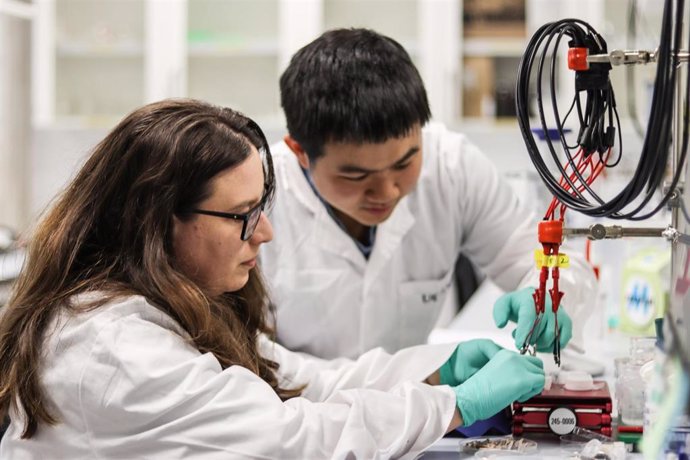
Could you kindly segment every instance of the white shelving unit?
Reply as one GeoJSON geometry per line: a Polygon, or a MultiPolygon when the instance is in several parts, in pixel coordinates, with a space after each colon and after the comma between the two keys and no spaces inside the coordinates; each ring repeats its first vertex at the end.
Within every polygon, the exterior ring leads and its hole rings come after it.
{"type": "Polygon", "coordinates": [[[26,183],[22,180],[27,174],[27,159],[30,142],[30,88],[28,84],[30,74],[29,43],[31,22],[36,12],[32,4],[24,1],[12,0],[0,0],[0,76],[0,226],[7,226],[18,231],[26,224],[26,183]]]}
{"type": "Polygon", "coordinates": [[[278,0],[237,0],[233,1],[213,0],[189,0],[187,6],[188,11],[187,32],[188,53],[187,60],[187,73],[188,83],[186,95],[235,108],[256,118],[264,120],[280,112],[277,82],[279,74],[280,36],[278,15],[280,11],[278,0]]]}
{"type": "MultiPolygon", "coordinates": [[[[167,97],[196,97],[242,110],[270,129],[280,130],[284,125],[279,103],[278,79],[293,52],[326,29],[337,27],[369,27],[395,38],[409,51],[425,82],[435,119],[453,125],[463,122],[463,88],[476,76],[464,71],[464,59],[490,57],[519,59],[530,34],[542,23],[561,17],[579,17],[596,24],[606,24],[606,12],[613,0],[582,0],[575,5],[567,0],[525,0],[526,33],[525,38],[464,38],[462,21],[463,0],[37,0],[38,13],[35,21],[34,42],[34,121],[38,126],[74,121],[78,124],[106,126],[140,104],[167,97]]],[[[470,121],[493,124],[493,117],[489,114],[470,121]]]]}
{"type": "Polygon", "coordinates": [[[371,0],[367,1],[357,0],[324,0],[324,30],[343,27],[362,27],[374,29],[383,34],[390,36],[402,44],[412,56],[418,57],[421,26],[418,19],[421,11],[424,7],[423,3],[416,0],[371,0]]]}
{"type": "Polygon", "coordinates": [[[50,83],[55,89],[54,118],[58,119],[84,121],[117,118],[143,102],[144,34],[144,0],[128,0],[124,2],[115,0],[54,0],[54,24],[53,47],[55,54],[55,69],[50,83]]]}
{"type": "Polygon", "coordinates": [[[294,51],[322,31],[320,0],[38,0],[33,36],[33,126],[109,127],[125,114],[144,103],[168,97],[195,97],[239,109],[264,122],[281,123],[277,81],[282,69],[294,51]],[[294,25],[306,21],[300,28],[294,25]]]}
{"type": "MultiPolygon", "coordinates": [[[[39,178],[29,200],[30,214],[40,210],[69,175],[54,165],[78,165],[77,153],[81,155],[124,115],[141,104],[169,97],[197,97],[244,111],[262,126],[271,142],[281,139],[286,129],[279,103],[278,77],[295,51],[326,30],[335,27],[369,27],[395,38],[407,49],[425,81],[434,119],[463,132],[493,158],[502,172],[528,168],[522,152],[523,144],[515,119],[497,119],[491,114],[496,100],[487,100],[485,116],[463,117],[463,88],[481,77],[465,66],[466,59],[498,58],[500,78],[515,78],[510,66],[521,56],[528,39],[541,24],[560,18],[575,17],[587,20],[602,33],[612,46],[622,47],[624,40],[626,3],[620,0],[525,0],[526,35],[522,38],[483,38],[463,36],[463,2],[471,0],[34,0],[32,7],[19,0],[0,0],[0,7],[32,15],[32,112],[34,131],[31,176],[39,178]],[[50,184],[44,178],[57,176],[50,184]]],[[[620,106],[624,100],[623,71],[612,72],[620,106]]],[[[653,47],[653,43],[643,42],[640,46],[653,47]]],[[[571,78],[565,71],[560,78],[571,78]]],[[[641,102],[641,114],[646,106],[641,102]]]]}

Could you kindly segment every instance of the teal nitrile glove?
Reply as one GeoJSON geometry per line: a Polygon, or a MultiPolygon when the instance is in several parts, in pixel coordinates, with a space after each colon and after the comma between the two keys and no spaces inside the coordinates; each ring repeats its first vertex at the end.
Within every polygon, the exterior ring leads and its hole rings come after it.
{"type": "Polygon", "coordinates": [[[462,416],[464,426],[468,426],[479,420],[484,420],[494,415],[515,401],[523,402],[540,393],[543,389],[545,378],[542,361],[537,357],[521,355],[515,352],[507,350],[501,350],[483,367],[465,382],[453,388],[456,395],[456,403],[462,416]]]}
{"type": "Polygon", "coordinates": [[[459,343],[456,349],[448,360],[439,368],[440,382],[443,385],[457,386],[467,380],[486,364],[495,354],[503,348],[492,341],[487,339],[475,339],[459,343]]]}
{"type": "MultiPolygon", "coordinates": [[[[503,328],[509,320],[518,323],[512,334],[515,340],[515,346],[521,350],[529,332],[533,325],[536,317],[535,303],[532,295],[535,289],[529,286],[521,290],[508,293],[499,298],[494,305],[493,314],[495,323],[499,328],[503,328]]],[[[541,352],[552,352],[555,339],[555,320],[550,295],[546,294],[545,311],[538,327],[531,336],[530,345],[535,345],[537,350],[541,352]]],[[[572,321],[561,304],[558,310],[557,315],[560,337],[560,347],[564,349],[572,336],[572,321]]]]}

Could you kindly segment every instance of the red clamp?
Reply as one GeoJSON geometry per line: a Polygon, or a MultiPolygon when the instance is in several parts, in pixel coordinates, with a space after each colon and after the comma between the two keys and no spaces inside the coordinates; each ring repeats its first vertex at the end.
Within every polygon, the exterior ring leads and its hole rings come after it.
{"type": "MultiPolygon", "coordinates": [[[[541,253],[537,252],[536,258],[538,267],[540,267],[539,287],[534,291],[533,295],[537,317],[533,329],[528,336],[528,343],[533,331],[537,328],[542,316],[545,312],[545,304],[549,274],[549,268],[551,268],[552,288],[548,290],[552,303],[552,312],[556,315],[562,299],[564,294],[559,288],[559,268],[567,266],[568,262],[567,256],[559,252],[563,237],[563,220],[547,220],[539,222],[538,229],[538,237],[543,249],[541,253]]],[[[560,364],[559,328],[556,316],[555,329],[554,358],[557,364],[560,364]]],[[[530,345],[526,342],[525,346],[530,345]]]]}
{"type": "Polygon", "coordinates": [[[549,291],[552,301],[552,311],[557,312],[563,293],[558,289],[559,269],[559,263],[558,259],[560,246],[563,238],[563,222],[559,220],[553,220],[551,221],[541,221],[538,226],[538,234],[539,242],[542,244],[544,256],[540,264],[541,268],[539,289],[535,290],[534,297],[537,313],[545,313],[545,306],[546,284],[548,278],[549,266],[552,270],[553,288],[549,291]]]}
{"type": "Polygon", "coordinates": [[[585,47],[572,47],[574,48],[569,48],[567,62],[568,60],[568,68],[571,70],[580,71],[584,71],[589,70],[589,64],[587,61],[589,50],[585,47]]]}

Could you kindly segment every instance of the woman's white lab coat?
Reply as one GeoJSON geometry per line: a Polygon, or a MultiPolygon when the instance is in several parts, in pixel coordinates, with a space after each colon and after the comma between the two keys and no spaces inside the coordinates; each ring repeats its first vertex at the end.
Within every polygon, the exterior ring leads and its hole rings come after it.
{"type": "Polygon", "coordinates": [[[87,313],[63,314],[50,330],[44,347],[45,355],[40,380],[60,421],[56,426],[40,426],[36,436],[28,440],[21,440],[22,420],[13,413],[11,426],[0,444],[0,457],[10,459],[179,458],[204,459],[255,458],[267,459],[384,458],[400,457],[412,458],[444,434],[455,410],[455,395],[448,386],[431,386],[420,382],[438,368],[454,350],[454,345],[416,347],[391,356],[379,349],[369,352],[356,362],[345,360],[329,362],[293,353],[267,340],[262,342],[262,353],[280,363],[280,379],[285,386],[309,383],[302,396],[282,402],[269,385],[244,367],[235,366],[222,370],[212,353],[202,354],[190,344],[177,322],[136,295],[87,313]]]}
{"type": "MultiPolygon", "coordinates": [[[[261,247],[262,268],[270,285],[277,312],[277,339],[289,348],[328,358],[343,356],[355,357],[372,348],[380,346],[391,352],[425,342],[436,322],[452,281],[453,269],[459,254],[464,253],[502,289],[509,291],[536,281],[533,251],[539,247],[534,216],[520,200],[508,183],[500,177],[492,163],[461,134],[448,131],[442,125],[432,124],[425,127],[422,134],[423,167],[419,181],[414,190],[401,200],[391,216],[378,227],[373,251],[367,261],[352,239],[334,221],[305,178],[293,154],[283,142],[272,147],[278,187],[275,203],[269,215],[274,227],[274,241],[261,247]]],[[[572,269],[561,271],[561,284],[565,291],[564,306],[582,301],[578,288],[566,279],[593,278],[592,269],[575,258],[572,269]]],[[[521,155],[522,146],[515,146],[515,155],[521,155]]],[[[487,315],[491,315],[491,305],[487,305],[487,315]]]]}

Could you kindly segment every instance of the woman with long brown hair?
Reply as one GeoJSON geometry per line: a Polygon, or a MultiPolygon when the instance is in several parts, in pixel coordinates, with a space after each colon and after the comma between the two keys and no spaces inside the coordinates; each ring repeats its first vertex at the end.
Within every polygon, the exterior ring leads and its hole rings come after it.
{"type": "Polygon", "coordinates": [[[272,229],[264,212],[276,190],[270,153],[263,133],[253,121],[235,111],[192,100],[169,100],[144,106],[127,116],[100,143],[33,233],[25,266],[0,321],[0,414],[9,414],[12,422],[0,445],[2,458],[207,458],[256,457],[260,458],[391,457],[413,455],[459,424],[482,415],[539,391],[544,376],[537,364],[488,342],[418,347],[391,355],[376,349],[355,360],[328,362],[292,353],[272,342],[266,317],[268,297],[255,262],[260,245],[272,238],[272,229]],[[513,388],[505,400],[487,402],[474,393],[484,384],[482,369],[509,363],[529,363],[517,378],[532,381],[529,392],[513,388]]]}

